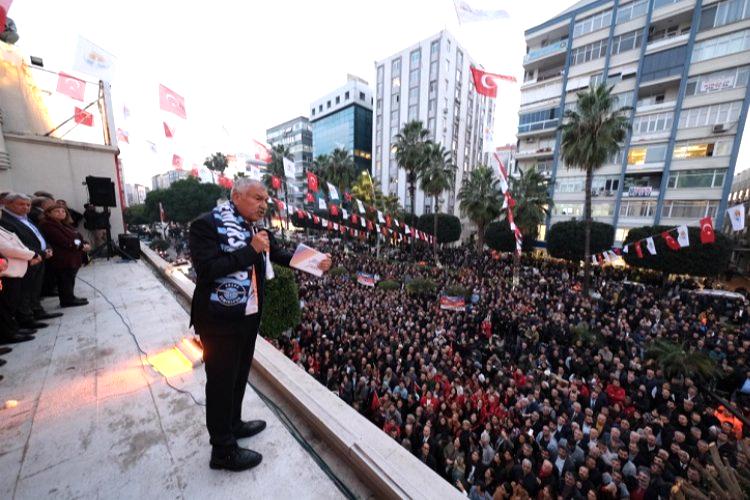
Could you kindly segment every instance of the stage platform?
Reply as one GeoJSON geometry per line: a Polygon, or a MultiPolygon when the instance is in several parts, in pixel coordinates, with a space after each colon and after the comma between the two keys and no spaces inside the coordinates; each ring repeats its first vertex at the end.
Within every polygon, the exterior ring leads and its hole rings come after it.
{"type": "MultiPolygon", "coordinates": [[[[55,319],[30,342],[14,345],[0,371],[5,377],[0,386],[0,499],[77,498],[252,498],[263,499],[286,498],[344,498],[342,492],[252,388],[248,387],[243,418],[263,418],[269,425],[263,433],[239,443],[263,453],[263,463],[254,470],[236,473],[208,469],[210,450],[205,425],[205,410],[188,395],[169,387],[162,376],[145,362],[125,324],[129,325],[144,351],[152,356],[171,348],[189,333],[187,311],[144,262],[98,261],[80,271],[80,277],[102,291],[101,295],[80,280],[76,285],[77,295],[89,297],[90,305],[63,310],[65,316],[55,319]]],[[[204,400],[205,370],[200,366],[167,379],[178,389],[189,392],[201,404],[204,400]]],[[[56,299],[44,299],[48,311],[59,311],[56,299]]],[[[356,496],[371,496],[360,490],[356,496]]]]}

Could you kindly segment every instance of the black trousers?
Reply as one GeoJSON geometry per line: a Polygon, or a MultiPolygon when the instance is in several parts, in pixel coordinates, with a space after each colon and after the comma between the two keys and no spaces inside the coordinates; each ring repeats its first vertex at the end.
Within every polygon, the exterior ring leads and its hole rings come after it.
{"type": "Polygon", "coordinates": [[[200,335],[203,346],[203,356],[207,378],[206,385],[206,422],[211,445],[218,448],[229,448],[238,446],[233,431],[241,425],[241,413],[243,400],[254,353],[259,323],[256,314],[249,319],[241,321],[239,325],[222,325],[223,335],[215,335],[216,331],[215,327],[202,327],[195,325],[196,334],[200,335]]]}
{"type": "Polygon", "coordinates": [[[34,313],[41,311],[40,297],[42,284],[44,273],[44,264],[40,264],[34,265],[29,265],[26,274],[21,278],[6,278],[4,282],[7,287],[11,289],[11,295],[15,301],[13,305],[14,313],[16,319],[18,323],[22,324],[34,321],[34,313]]]}
{"type": "Polygon", "coordinates": [[[79,268],[56,269],[54,273],[56,277],[57,289],[58,294],[61,305],[66,304],[70,304],[76,298],[74,294],[75,280],[79,268]]]}
{"type": "Polygon", "coordinates": [[[6,338],[18,333],[19,326],[15,318],[16,309],[18,304],[18,293],[20,290],[20,278],[2,278],[3,289],[0,293],[0,338],[6,338]]]}

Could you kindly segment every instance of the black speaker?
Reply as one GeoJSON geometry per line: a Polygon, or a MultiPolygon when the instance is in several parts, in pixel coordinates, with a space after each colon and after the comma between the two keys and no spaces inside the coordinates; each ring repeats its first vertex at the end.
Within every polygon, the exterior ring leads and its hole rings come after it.
{"type": "Polygon", "coordinates": [[[138,236],[133,234],[118,234],[118,244],[124,258],[136,259],[140,259],[140,242],[138,236]]]}
{"type": "Polygon", "coordinates": [[[116,207],[115,185],[111,178],[105,177],[86,176],[86,183],[89,193],[89,202],[95,206],[106,207],[116,207]]]}

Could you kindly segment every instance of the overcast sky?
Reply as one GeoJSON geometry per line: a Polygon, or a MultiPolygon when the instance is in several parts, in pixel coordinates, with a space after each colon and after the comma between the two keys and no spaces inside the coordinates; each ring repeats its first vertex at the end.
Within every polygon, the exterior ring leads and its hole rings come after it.
{"type": "MultiPolygon", "coordinates": [[[[308,116],[310,103],[345,83],[347,72],[362,77],[374,86],[375,62],[444,29],[451,31],[469,54],[489,71],[514,75],[522,82],[522,61],[525,50],[523,31],[552,17],[576,2],[572,0],[471,0],[481,7],[508,10],[510,19],[458,25],[453,0],[287,0],[253,1],[219,0],[196,2],[169,0],[16,0],[10,12],[21,37],[17,45],[29,55],[43,56],[46,68],[71,71],[79,34],[118,57],[117,75],[112,83],[118,125],[129,130],[132,145],[122,145],[126,181],[150,185],[151,176],[169,169],[173,152],[186,158],[186,169],[214,149],[232,153],[252,138],[265,140],[265,129],[300,115],[308,116]],[[176,120],[177,140],[165,140],[158,103],[158,83],[162,83],[185,97],[188,121],[176,120]],[[120,116],[121,102],[131,109],[131,118],[125,123],[120,116]],[[159,142],[159,155],[150,154],[145,140],[159,142]]],[[[502,84],[497,103],[495,145],[515,142],[520,92],[518,84],[502,84]]]]}

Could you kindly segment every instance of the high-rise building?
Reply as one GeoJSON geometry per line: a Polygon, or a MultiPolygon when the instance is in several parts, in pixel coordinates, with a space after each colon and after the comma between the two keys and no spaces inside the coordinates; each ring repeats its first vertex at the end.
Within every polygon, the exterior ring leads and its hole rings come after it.
{"type": "Polygon", "coordinates": [[[517,163],[522,170],[533,165],[551,177],[554,204],[548,224],[583,215],[585,173],[568,167],[561,161],[559,124],[565,110],[576,108],[577,92],[602,81],[613,87],[618,106],[632,106],[629,118],[632,127],[619,153],[594,174],[592,212],[594,219],[615,225],[617,241],[622,241],[631,227],[654,224],[679,225],[712,215],[719,226],[728,196],[749,104],[748,81],[750,70],[750,0],[725,0],[710,3],[702,0],[617,0],[613,1],[583,0],[559,15],[525,32],[527,47],[518,131],[517,163]]]}
{"type": "Polygon", "coordinates": [[[517,147],[516,144],[507,144],[504,146],[500,146],[496,147],[494,153],[497,157],[504,165],[508,174],[511,176],[517,175],[516,156],[517,147]]]}
{"type": "Polygon", "coordinates": [[[289,147],[290,152],[293,157],[297,171],[296,173],[297,177],[301,177],[311,164],[313,157],[313,146],[312,129],[309,118],[302,116],[298,117],[267,129],[266,141],[271,147],[281,144],[289,147]]]}
{"type": "Polygon", "coordinates": [[[131,206],[144,203],[147,195],[150,190],[146,186],[139,184],[131,184],[125,183],[126,206],[131,206]]]}
{"type": "Polygon", "coordinates": [[[189,171],[174,169],[161,174],[156,175],[152,177],[152,190],[163,189],[168,189],[174,182],[188,178],[190,175],[189,171]]]}
{"type": "Polygon", "coordinates": [[[334,149],[341,148],[347,150],[352,154],[357,170],[370,170],[372,155],[372,108],[373,104],[372,91],[366,81],[348,74],[346,84],[312,103],[310,112],[313,135],[313,155],[330,154],[334,149]]]}
{"type": "MultiPolygon", "coordinates": [[[[451,154],[453,161],[458,166],[455,189],[442,198],[441,210],[457,214],[456,194],[464,176],[483,160],[483,128],[488,123],[493,126],[491,99],[477,94],[473,85],[470,68],[475,63],[448,31],[441,32],[376,63],[376,81],[373,177],[379,182],[383,191],[398,195],[405,208],[411,209],[405,171],[398,166],[393,148],[394,138],[408,121],[420,120],[430,132],[430,138],[444,146],[451,154]]],[[[421,214],[433,211],[433,200],[417,188],[415,213],[421,214]]]]}

